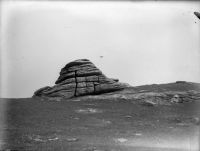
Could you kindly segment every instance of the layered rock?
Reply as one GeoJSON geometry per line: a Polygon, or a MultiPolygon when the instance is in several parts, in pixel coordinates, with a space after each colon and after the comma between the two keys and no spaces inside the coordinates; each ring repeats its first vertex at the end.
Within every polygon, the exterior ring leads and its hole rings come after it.
{"type": "Polygon", "coordinates": [[[98,94],[120,90],[128,86],[127,85],[122,83],[121,83],[117,81],[119,80],[106,77],[95,65],[88,60],[86,59],[79,59],[81,60],[76,60],[67,64],[64,68],[61,69],[59,78],[56,81],[54,86],[52,87],[47,86],[38,90],[34,93],[34,96],[47,97],[57,97],[70,98],[78,96],[93,94],[98,94]]]}

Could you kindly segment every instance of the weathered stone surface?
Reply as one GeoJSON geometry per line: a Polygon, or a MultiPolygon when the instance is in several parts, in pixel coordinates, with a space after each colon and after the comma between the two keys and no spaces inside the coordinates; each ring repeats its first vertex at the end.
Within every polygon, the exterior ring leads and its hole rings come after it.
{"type": "Polygon", "coordinates": [[[92,82],[86,82],[86,87],[94,87],[94,83],[92,82]]]}
{"type": "Polygon", "coordinates": [[[75,78],[75,74],[77,73],[73,72],[69,72],[71,73],[67,73],[60,75],[60,76],[55,83],[56,84],[57,84],[67,79],[71,78],[75,78]]]}
{"type": "Polygon", "coordinates": [[[118,82],[118,79],[107,78],[95,65],[88,60],[86,59],[79,59],[81,60],[76,60],[67,64],[64,68],[61,69],[60,75],[58,79],[56,81],[54,86],[50,87],[45,87],[38,90],[34,93],[34,96],[45,97],[58,97],[69,98],[84,95],[98,94],[115,91],[120,90],[128,86],[126,85],[118,82]]]}
{"type": "Polygon", "coordinates": [[[43,87],[34,92],[34,95],[37,96],[41,96],[43,94],[41,93],[45,93],[45,91],[47,91],[51,89],[51,87],[47,86],[45,87],[43,87]]]}
{"type": "Polygon", "coordinates": [[[98,81],[98,76],[94,75],[95,76],[89,76],[85,77],[87,82],[93,82],[98,81]]]}
{"type": "Polygon", "coordinates": [[[90,95],[88,94],[93,94],[94,92],[94,87],[88,87],[82,88],[84,87],[80,88],[77,88],[76,92],[76,96],[79,96],[87,94],[90,95]]]}
{"type": "Polygon", "coordinates": [[[181,97],[177,94],[176,94],[171,98],[171,102],[179,103],[183,101],[182,100],[181,97]]]}
{"type": "Polygon", "coordinates": [[[68,72],[72,71],[70,72],[81,70],[86,70],[84,71],[89,70],[93,70],[97,68],[92,64],[88,63],[90,64],[86,64],[74,66],[67,69],[68,72]]]}
{"type": "Polygon", "coordinates": [[[95,86],[95,91],[96,93],[109,92],[115,91],[119,89],[121,87],[122,90],[123,86],[122,88],[120,84],[113,83],[115,84],[112,84],[108,83],[110,84],[103,83],[105,84],[100,84],[95,86]]]}
{"type": "Polygon", "coordinates": [[[86,82],[86,78],[84,77],[76,77],[77,82],[86,82]]]}
{"type": "Polygon", "coordinates": [[[87,59],[78,59],[80,60],[76,60],[71,62],[67,64],[66,65],[62,70],[65,70],[73,66],[81,65],[86,64],[91,64],[91,62],[87,59]]]}
{"type": "Polygon", "coordinates": [[[83,88],[87,87],[86,82],[82,82],[77,84],[77,88],[83,88]]]}
{"type": "Polygon", "coordinates": [[[64,97],[70,98],[74,96],[75,95],[74,91],[75,93],[75,89],[73,89],[69,91],[65,90],[61,90],[47,95],[47,97],[61,97],[66,98],[64,97]]]}
{"type": "Polygon", "coordinates": [[[76,72],[77,76],[79,76],[80,78],[80,76],[84,77],[94,75],[100,75],[103,73],[99,70],[97,69],[95,70],[85,70],[87,71],[83,70],[80,70],[76,72]]]}
{"type": "Polygon", "coordinates": [[[74,83],[76,82],[76,78],[71,78],[67,79],[59,83],[59,85],[67,84],[74,83]]]}

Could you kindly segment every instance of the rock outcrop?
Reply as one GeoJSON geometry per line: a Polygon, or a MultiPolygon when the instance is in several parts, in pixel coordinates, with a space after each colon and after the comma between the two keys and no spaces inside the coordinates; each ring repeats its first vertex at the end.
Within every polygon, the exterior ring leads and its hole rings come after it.
{"type": "Polygon", "coordinates": [[[92,63],[89,60],[85,59],[79,59],[81,60],[76,60],[67,64],[64,68],[61,69],[59,78],[56,81],[54,86],[50,87],[49,86],[42,88],[38,90],[34,93],[34,96],[45,97],[55,97],[70,98],[78,96],[87,95],[98,94],[120,90],[126,87],[127,87],[127,85],[119,82],[118,81],[117,79],[108,78],[92,63]]]}

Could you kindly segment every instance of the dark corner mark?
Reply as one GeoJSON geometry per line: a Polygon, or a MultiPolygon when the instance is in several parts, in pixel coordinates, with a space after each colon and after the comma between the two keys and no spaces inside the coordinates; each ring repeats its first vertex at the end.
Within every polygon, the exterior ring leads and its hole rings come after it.
{"type": "Polygon", "coordinates": [[[194,12],[194,15],[198,17],[200,20],[200,13],[198,12],[194,12]]]}

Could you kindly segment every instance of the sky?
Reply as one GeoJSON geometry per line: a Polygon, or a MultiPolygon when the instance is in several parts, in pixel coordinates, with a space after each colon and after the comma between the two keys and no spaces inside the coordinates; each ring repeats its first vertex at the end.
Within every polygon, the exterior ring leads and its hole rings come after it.
{"type": "Polygon", "coordinates": [[[9,98],[16,98],[31,97],[36,89],[46,86],[52,86],[58,77],[60,71],[63,66],[73,60],[85,58],[90,59],[107,77],[118,78],[120,82],[128,83],[133,86],[148,84],[154,84],[174,82],[178,80],[182,80],[194,82],[200,82],[200,21],[192,12],[200,10],[200,2],[182,1],[145,1],[141,2],[135,1],[127,1],[123,2],[117,1],[98,1],[94,2],[88,1],[66,1],[68,2],[60,1],[44,1],[40,2],[34,1],[1,1],[0,8],[1,19],[0,22],[1,65],[0,90],[0,97],[9,98]]]}

